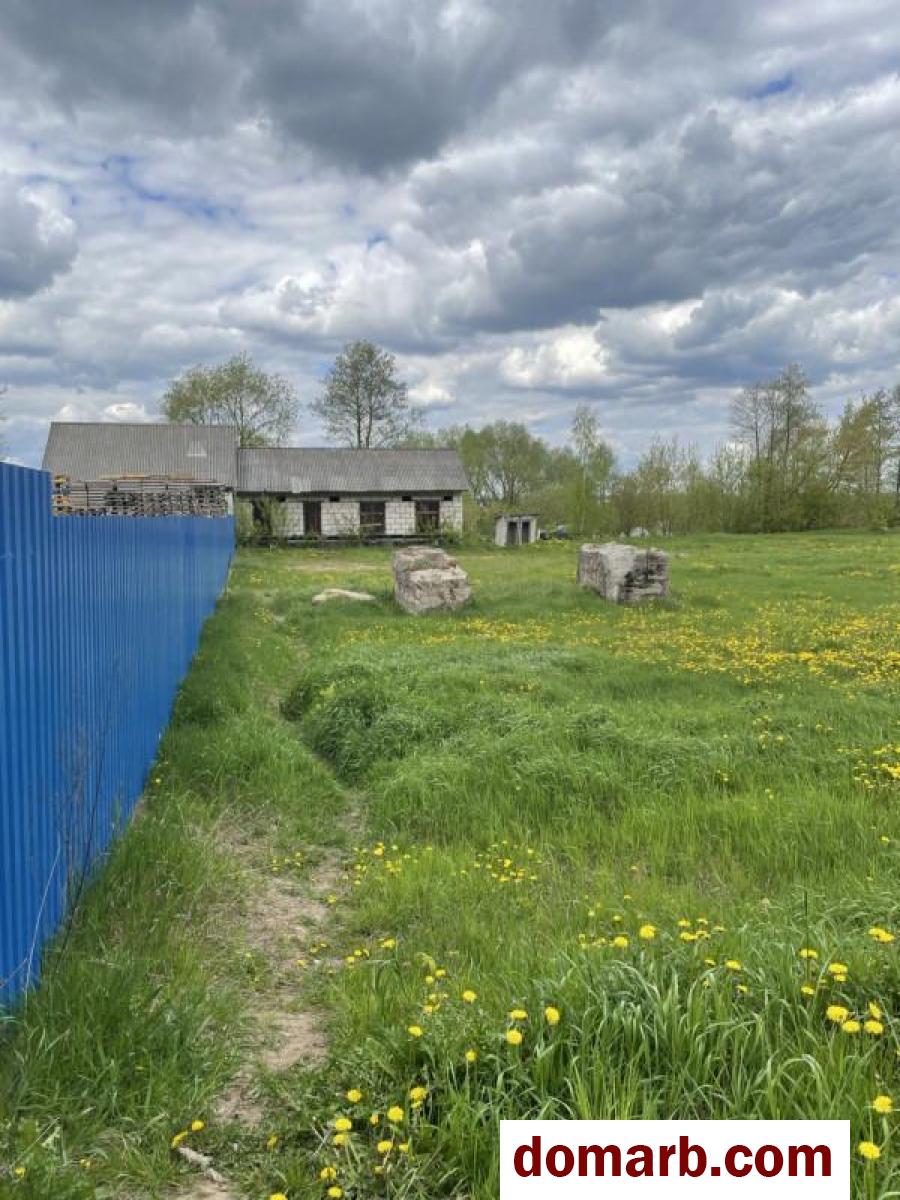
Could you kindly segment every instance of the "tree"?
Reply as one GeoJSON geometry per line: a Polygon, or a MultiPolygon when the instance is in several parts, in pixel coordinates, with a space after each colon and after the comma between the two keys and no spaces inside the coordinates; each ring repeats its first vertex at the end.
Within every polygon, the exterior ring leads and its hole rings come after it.
{"type": "Polygon", "coordinates": [[[167,420],[193,424],[224,424],[237,427],[240,446],[280,445],[287,439],[296,419],[298,402],[292,385],[284,377],[268,374],[256,366],[247,354],[240,354],[215,367],[193,366],[170,384],[162,400],[162,411],[167,420]]]}
{"type": "Polygon", "coordinates": [[[420,412],[409,405],[407,385],[396,377],[395,357],[368,341],[358,341],[344,346],[327,377],[324,393],[311,404],[312,411],[323,420],[330,438],[355,448],[395,446],[409,437],[420,419],[420,412]]]}
{"type": "Polygon", "coordinates": [[[614,465],[614,454],[602,438],[595,410],[585,404],[579,404],[576,408],[572,425],[572,437],[577,461],[580,469],[574,500],[574,526],[579,531],[585,530],[592,517],[596,520],[596,504],[606,497],[614,465]]]}

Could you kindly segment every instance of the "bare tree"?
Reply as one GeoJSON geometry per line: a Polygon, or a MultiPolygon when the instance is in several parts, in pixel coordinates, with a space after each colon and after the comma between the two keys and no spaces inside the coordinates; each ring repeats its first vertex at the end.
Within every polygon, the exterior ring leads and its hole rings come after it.
{"type": "Polygon", "coordinates": [[[358,341],[344,346],[327,377],[324,393],[310,405],[313,412],[323,420],[329,435],[333,440],[355,448],[375,448],[396,445],[409,438],[420,418],[420,413],[409,405],[407,385],[397,378],[395,356],[368,341],[358,341]]]}

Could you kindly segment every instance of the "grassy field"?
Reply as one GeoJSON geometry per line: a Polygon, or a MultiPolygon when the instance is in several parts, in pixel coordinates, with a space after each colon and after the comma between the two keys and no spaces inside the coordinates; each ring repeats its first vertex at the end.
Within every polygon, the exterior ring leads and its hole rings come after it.
{"type": "Polygon", "coordinates": [[[673,598],[652,608],[616,609],[574,588],[574,547],[546,544],[509,552],[459,552],[476,590],[473,607],[454,615],[411,619],[393,607],[386,551],[243,551],[175,712],[141,817],[120,843],[60,958],[6,1033],[0,1125],[10,1167],[0,1189],[21,1197],[160,1196],[185,1173],[169,1142],[195,1119],[205,1125],[185,1140],[212,1157],[240,1196],[319,1197],[338,1187],[347,1197],[494,1197],[499,1117],[839,1117],[851,1119],[854,1149],[854,1196],[900,1194],[900,1000],[900,553],[896,536],[858,535],[687,538],[672,543],[673,598]],[[272,981],[245,944],[249,894],[264,871],[302,883],[328,855],[342,863],[326,925],[296,948],[295,1001],[323,1014],[331,1046],[324,1065],[258,1075],[263,1117],[254,1128],[214,1118],[214,1102],[250,1045],[252,1020],[272,981]],[[325,584],[374,591],[377,604],[312,607],[309,599],[325,584]],[[247,853],[234,855],[236,827],[247,853]]]}

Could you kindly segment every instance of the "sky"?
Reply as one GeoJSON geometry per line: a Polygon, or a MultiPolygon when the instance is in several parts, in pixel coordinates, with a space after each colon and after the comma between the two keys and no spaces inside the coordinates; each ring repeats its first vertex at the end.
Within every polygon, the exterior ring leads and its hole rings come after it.
{"type": "MultiPolygon", "coordinates": [[[[623,464],[629,465],[654,436],[676,436],[707,451],[729,437],[729,400],[743,386],[799,361],[826,412],[900,376],[900,5],[890,0],[368,0],[4,0],[0,12],[0,378],[4,441],[11,458],[37,465],[50,419],[153,420],[168,381],[194,363],[212,364],[246,349],[263,368],[289,377],[306,405],[344,343],[366,337],[392,350],[429,427],[514,419],[555,444],[565,440],[577,404],[590,403],[623,464]]],[[[325,444],[317,419],[302,410],[294,443],[325,444]]]]}

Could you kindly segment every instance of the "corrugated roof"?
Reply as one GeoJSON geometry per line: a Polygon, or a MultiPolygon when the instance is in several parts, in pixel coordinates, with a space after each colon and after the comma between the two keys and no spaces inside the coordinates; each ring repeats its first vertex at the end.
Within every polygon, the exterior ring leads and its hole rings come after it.
{"type": "Polygon", "coordinates": [[[296,494],[426,492],[461,492],[469,487],[460,457],[455,450],[338,449],[247,448],[238,450],[238,491],[248,493],[292,493],[296,494]]]}
{"type": "Polygon", "coordinates": [[[43,459],[43,468],[51,473],[66,475],[78,480],[93,480],[130,475],[166,475],[217,482],[234,488],[237,481],[236,447],[238,434],[233,427],[154,423],[132,424],[112,422],[52,422],[43,459]]]}

